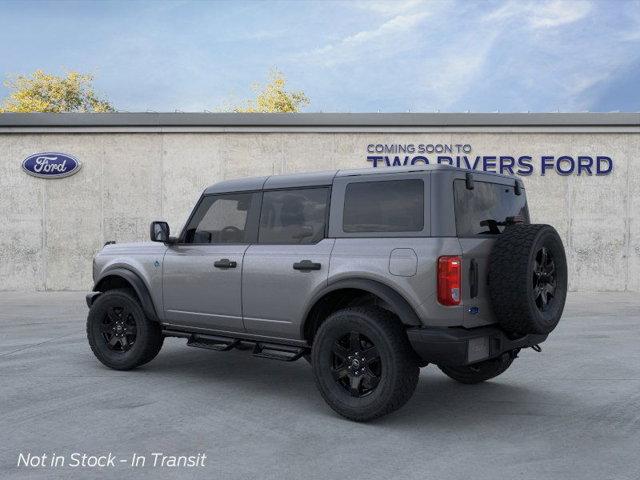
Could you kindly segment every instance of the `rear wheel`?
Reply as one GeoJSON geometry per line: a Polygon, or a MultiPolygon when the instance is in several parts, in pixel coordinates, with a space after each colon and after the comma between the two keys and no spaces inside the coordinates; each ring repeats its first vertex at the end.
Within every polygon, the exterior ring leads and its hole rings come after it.
{"type": "Polygon", "coordinates": [[[325,400],[337,413],[355,421],[365,421],[390,413],[405,404],[413,394],[418,380],[419,368],[403,327],[393,314],[378,307],[353,307],[341,310],[333,314],[322,324],[315,337],[312,349],[312,365],[317,387],[325,400]]]}
{"type": "Polygon", "coordinates": [[[163,338],[160,325],[147,319],[138,301],[132,293],[122,288],[105,292],[96,299],[89,312],[86,325],[88,341],[93,352],[97,359],[108,367],[119,370],[128,370],[144,364],[152,360],[159,352],[163,343],[163,338]]]}
{"type": "Polygon", "coordinates": [[[510,367],[513,361],[513,357],[508,353],[506,353],[497,358],[488,360],[467,366],[455,367],[439,366],[441,371],[451,378],[461,383],[468,384],[474,384],[483,382],[490,379],[494,378],[503,373],[510,367]]]}

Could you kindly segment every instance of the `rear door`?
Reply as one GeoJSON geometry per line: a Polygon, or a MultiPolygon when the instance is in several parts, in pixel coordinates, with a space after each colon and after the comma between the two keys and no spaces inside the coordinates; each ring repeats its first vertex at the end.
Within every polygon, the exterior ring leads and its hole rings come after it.
{"type": "Polygon", "coordinates": [[[463,254],[462,302],[465,307],[463,323],[467,328],[496,322],[491,307],[487,280],[489,257],[497,236],[504,230],[507,217],[521,216],[525,222],[530,222],[524,188],[519,189],[518,196],[512,179],[496,179],[495,183],[488,181],[474,181],[472,190],[468,188],[464,179],[456,179],[454,183],[454,199],[457,234],[460,242],[463,254]]]}
{"type": "Polygon", "coordinates": [[[257,243],[250,246],[245,253],[242,282],[243,298],[243,317],[247,332],[259,335],[293,339],[299,339],[302,317],[309,298],[327,283],[330,256],[335,240],[326,238],[326,231],[330,187],[311,187],[271,190],[263,193],[258,239],[257,243]]]}

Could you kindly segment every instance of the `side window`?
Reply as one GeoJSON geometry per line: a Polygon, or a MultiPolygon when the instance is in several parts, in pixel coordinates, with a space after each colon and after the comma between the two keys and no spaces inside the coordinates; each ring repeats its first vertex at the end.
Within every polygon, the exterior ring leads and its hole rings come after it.
{"type": "Polygon", "coordinates": [[[184,239],[185,243],[202,244],[246,243],[250,241],[247,237],[247,228],[250,208],[255,194],[251,193],[243,193],[241,194],[228,194],[207,196],[202,200],[187,227],[184,239]]]}
{"type": "Polygon", "coordinates": [[[406,180],[374,181],[370,182],[356,182],[348,184],[346,188],[343,218],[343,231],[348,233],[373,232],[407,232],[422,231],[424,227],[424,182],[419,179],[408,179],[406,180]]]}
{"type": "Polygon", "coordinates": [[[295,189],[264,192],[263,197],[258,242],[269,244],[313,244],[324,238],[329,194],[329,188],[311,188],[307,189],[295,189]]]}

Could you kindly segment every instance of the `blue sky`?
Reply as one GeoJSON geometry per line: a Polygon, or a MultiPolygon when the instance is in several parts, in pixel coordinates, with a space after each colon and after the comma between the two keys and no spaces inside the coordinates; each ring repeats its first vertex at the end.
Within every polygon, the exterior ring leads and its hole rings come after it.
{"type": "MultiPolygon", "coordinates": [[[[251,84],[265,81],[269,70],[275,66],[286,74],[291,89],[303,89],[312,101],[306,111],[388,112],[423,111],[640,111],[640,1],[535,1],[407,0],[385,1],[84,1],[26,1],[0,0],[0,75],[25,74],[39,68],[59,74],[67,68],[95,74],[97,91],[123,111],[198,111],[219,109],[251,96],[251,84]]],[[[7,95],[7,88],[0,88],[0,97],[7,95]]]]}

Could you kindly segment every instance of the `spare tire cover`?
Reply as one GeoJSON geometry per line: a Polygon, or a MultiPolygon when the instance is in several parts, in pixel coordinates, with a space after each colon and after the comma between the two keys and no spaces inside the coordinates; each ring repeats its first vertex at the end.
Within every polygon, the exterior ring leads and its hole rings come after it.
{"type": "Polygon", "coordinates": [[[489,260],[488,279],[491,305],[500,325],[504,330],[518,334],[549,334],[557,325],[563,312],[567,290],[567,269],[565,251],[559,235],[552,226],[541,224],[515,224],[507,227],[498,237],[492,249],[489,260]]]}

